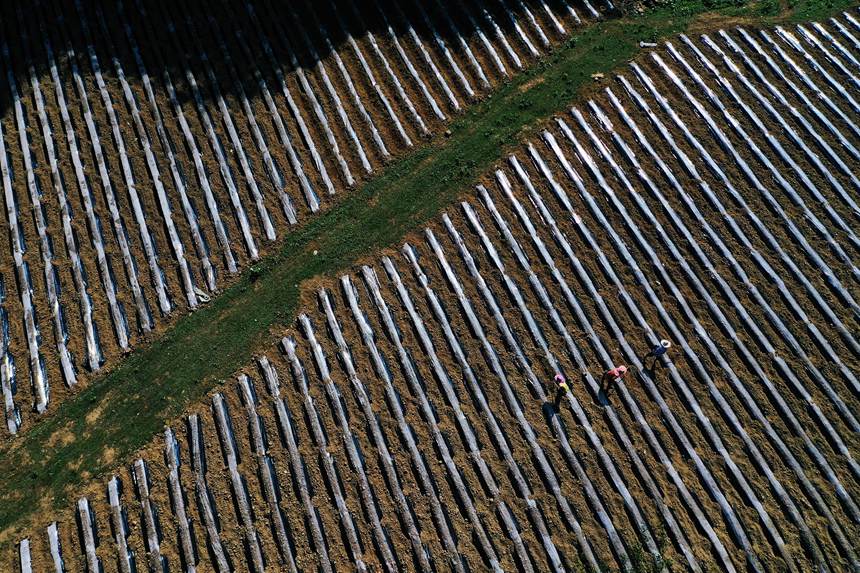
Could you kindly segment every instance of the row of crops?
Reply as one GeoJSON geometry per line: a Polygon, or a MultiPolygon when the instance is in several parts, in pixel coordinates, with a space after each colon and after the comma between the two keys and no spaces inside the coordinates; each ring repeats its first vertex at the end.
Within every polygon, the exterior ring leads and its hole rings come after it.
{"type": "Polygon", "coordinates": [[[319,285],[275,353],[261,355],[140,454],[140,458],[21,542],[16,560],[22,570],[244,570],[529,571],[666,567],[695,571],[860,570],[855,541],[858,533],[858,389],[857,223],[860,24],[852,13],[828,22],[762,31],[740,29],[672,40],[637,59],[611,86],[558,118],[496,166],[466,199],[377,261],[319,285]],[[654,359],[646,354],[665,337],[673,343],[669,352],[654,359]],[[604,372],[626,363],[627,377],[606,382],[604,372]],[[556,394],[553,376],[565,375],[571,391],[556,394]]]}
{"type": "Polygon", "coordinates": [[[567,37],[569,30],[601,15],[587,0],[575,8],[563,0],[473,2],[446,8],[438,2],[293,3],[285,7],[263,2],[216,3],[201,10],[175,3],[127,1],[107,7],[81,0],[71,3],[43,1],[28,14],[24,5],[9,6],[3,15],[0,146],[4,212],[0,242],[0,357],[6,428],[16,434],[30,411],[42,412],[79,382],[163,327],[168,317],[206,303],[237,272],[258,259],[297,224],[445,126],[445,122],[567,37]]]}

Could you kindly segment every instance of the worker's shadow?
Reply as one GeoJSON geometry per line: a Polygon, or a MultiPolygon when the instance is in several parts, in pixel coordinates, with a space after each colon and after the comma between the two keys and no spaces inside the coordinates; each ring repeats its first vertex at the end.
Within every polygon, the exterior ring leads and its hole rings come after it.
{"type": "Polygon", "coordinates": [[[609,405],[609,398],[610,388],[605,388],[601,386],[598,392],[597,399],[597,403],[602,406],[606,406],[609,405]]]}
{"type": "Polygon", "coordinates": [[[558,411],[564,395],[566,393],[560,390],[556,390],[554,399],[552,404],[554,409],[558,411]]]}
{"type": "Polygon", "coordinates": [[[605,375],[600,381],[597,396],[597,403],[602,406],[606,406],[609,405],[609,397],[615,390],[615,384],[614,380],[605,375]]]}
{"type": "Polygon", "coordinates": [[[652,381],[656,380],[657,371],[668,368],[669,359],[664,357],[662,358],[653,356],[647,353],[641,360],[643,366],[642,370],[652,381]]]}
{"type": "Polygon", "coordinates": [[[547,423],[551,423],[552,419],[560,414],[560,410],[561,402],[560,398],[555,398],[552,402],[548,400],[543,403],[542,408],[542,412],[547,423]]]}
{"type": "Polygon", "coordinates": [[[543,403],[542,410],[546,421],[549,422],[552,418],[560,413],[561,404],[564,398],[565,392],[556,389],[553,401],[546,401],[543,403]]]}

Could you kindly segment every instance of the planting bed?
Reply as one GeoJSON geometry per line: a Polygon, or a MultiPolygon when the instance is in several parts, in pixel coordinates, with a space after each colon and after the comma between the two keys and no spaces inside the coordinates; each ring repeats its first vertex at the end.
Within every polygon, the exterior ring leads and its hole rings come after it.
{"type": "Polygon", "coordinates": [[[311,284],[295,326],[277,346],[177,422],[104,486],[92,487],[75,505],[21,542],[14,560],[21,570],[320,570],[523,571],[619,569],[858,571],[858,391],[858,217],[860,26],[855,13],[831,21],[765,31],[733,29],[698,37],[680,37],[643,54],[606,89],[558,118],[487,174],[472,194],[402,245],[344,276],[311,284]],[[606,383],[603,372],[624,362],[628,376],[606,383]],[[563,372],[572,391],[556,396],[552,378],[563,372]],[[645,356],[664,337],[673,343],[666,356],[645,356]]]}
{"type": "Polygon", "coordinates": [[[82,0],[62,3],[45,0],[28,10],[10,5],[3,10],[0,145],[4,209],[0,274],[4,281],[3,395],[6,429],[16,434],[31,415],[61,401],[69,389],[165,326],[167,318],[204,304],[230,281],[230,276],[256,261],[296,224],[341,196],[434,133],[445,130],[445,122],[565,39],[572,29],[601,15],[587,0],[574,8],[564,1],[461,3],[452,9],[437,2],[292,2],[287,7],[268,2],[156,3],[127,0],[109,8],[82,0]]]}

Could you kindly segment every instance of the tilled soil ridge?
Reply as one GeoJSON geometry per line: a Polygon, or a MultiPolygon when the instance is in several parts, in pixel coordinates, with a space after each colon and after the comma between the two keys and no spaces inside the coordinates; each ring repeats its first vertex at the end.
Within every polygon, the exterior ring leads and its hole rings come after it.
{"type": "Polygon", "coordinates": [[[85,491],[71,512],[49,517],[19,545],[13,568],[130,571],[133,562],[198,570],[649,570],[857,570],[858,446],[857,244],[853,226],[860,135],[855,124],[860,27],[853,12],[828,22],[766,31],[736,29],[672,41],[643,54],[605,90],[564,114],[506,158],[461,202],[395,249],[336,279],[321,279],[306,295],[295,327],[286,332],[276,351],[262,355],[166,431],[108,483],[85,491]],[[607,371],[623,363],[627,375],[607,378],[607,371]],[[552,379],[563,374],[570,391],[559,391],[552,379]],[[653,353],[662,338],[672,342],[666,353],[653,353]]]}
{"type": "Polygon", "coordinates": [[[436,2],[304,3],[277,6],[269,2],[166,3],[121,2],[109,7],[85,1],[66,3],[44,0],[28,11],[12,5],[3,9],[2,84],[0,123],[4,213],[0,284],[3,334],[0,346],[5,427],[12,436],[53,407],[135,347],[162,335],[174,319],[198,308],[236,281],[237,274],[276,249],[295,226],[327,207],[436,134],[459,115],[601,15],[587,0],[576,10],[565,1],[493,5],[459,3],[453,10],[436,2]]]}

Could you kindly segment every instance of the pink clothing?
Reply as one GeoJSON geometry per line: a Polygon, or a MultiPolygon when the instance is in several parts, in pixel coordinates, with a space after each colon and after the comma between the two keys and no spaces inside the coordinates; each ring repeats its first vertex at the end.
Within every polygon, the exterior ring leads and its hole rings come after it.
{"type": "Polygon", "coordinates": [[[620,378],[625,375],[627,371],[627,366],[621,365],[607,371],[607,375],[612,378],[620,378]]]}

